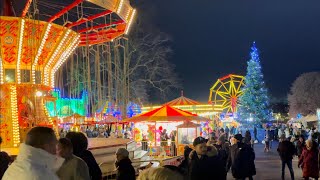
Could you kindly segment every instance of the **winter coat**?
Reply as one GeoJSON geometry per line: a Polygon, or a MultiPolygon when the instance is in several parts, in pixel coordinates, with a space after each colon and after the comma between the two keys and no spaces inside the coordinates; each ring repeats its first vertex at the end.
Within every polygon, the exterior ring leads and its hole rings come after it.
{"type": "Polygon", "coordinates": [[[319,152],[317,148],[314,148],[310,150],[307,150],[307,148],[303,148],[302,154],[301,155],[299,159],[299,165],[301,165],[303,173],[303,177],[306,178],[306,177],[319,178],[319,152]]]}
{"type": "Polygon", "coordinates": [[[1,180],[3,176],[9,165],[11,161],[11,159],[9,155],[5,152],[0,152],[0,178],[1,180]]]}
{"type": "Polygon", "coordinates": [[[102,174],[101,170],[96,161],[94,157],[90,151],[89,150],[86,150],[84,151],[76,154],[74,154],[80,158],[84,161],[85,161],[89,169],[89,173],[91,178],[91,180],[101,180],[102,178],[102,174]]]}
{"type": "Polygon", "coordinates": [[[64,160],[63,158],[59,158],[41,149],[35,148],[31,146],[25,144],[21,144],[19,149],[19,153],[16,159],[9,167],[3,176],[2,180],[15,180],[13,179],[20,180],[59,180],[55,172],[62,164],[64,160]]]}
{"type": "Polygon", "coordinates": [[[242,143],[238,142],[238,143],[231,146],[228,160],[227,169],[231,169],[229,168],[231,167],[232,174],[234,178],[243,178],[252,176],[256,174],[255,163],[254,165],[255,154],[253,149],[249,145],[242,143]]]}
{"type": "Polygon", "coordinates": [[[116,180],[135,180],[135,169],[133,168],[131,160],[128,158],[124,159],[123,159],[118,162],[116,162],[117,171],[116,180]]]}
{"type": "Polygon", "coordinates": [[[293,155],[295,154],[295,149],[294,144],[287,140],[284,141],[280,142],[278,146],[277,150],[282,161],[288,161],[293,159],[293,155]]]}
{"type": "Polygon", "coordinates": [[[57,172],[58,177],[59,175],[60,180],[91,180],[89,173],[89,170],[87,164],[81,159],[73,155],[69,158],[66,158],[63,164],[57,172]]]}
{"type": "Polygon", "coordinates": [[[190,180],[200,180],[198,179],[205,180],[209,180],[209,178],[212,174],[207,170],[208,164],[207,166],[208,160],[208,156],[204,155],[203,155],[199,158],[196,152],[194,152],[190,160],[189,165],[189,176],[190,180]]]}
{"type": "Polygon", "coordinates": [[[218,158],[222,161],[224,169],[225,167],[226,169],[228,158],[229,158],[230,148],[229,144],[228,143],[224,143],[221,145],[215,144],[214,146],[217,148],[218,152],[218,158]]]}
{"type": "Polygon", "coordinates": [[[297,156],[298,154],[299,158],[302,153],[303,149],[305,146],[305,142],[297,141],[297,149],[296,147],[297,151],[297,156]]]}

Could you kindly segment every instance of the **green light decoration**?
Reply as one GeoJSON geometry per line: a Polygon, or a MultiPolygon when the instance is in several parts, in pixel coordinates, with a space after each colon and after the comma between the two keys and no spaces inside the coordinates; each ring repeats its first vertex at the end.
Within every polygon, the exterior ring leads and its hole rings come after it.
{"type": "Polygon", "coordinates": [[[258,50],[254,41],[250,53],[251,59],[247,63],[247,73],[245,79],[245,85],[242,90],[243,90],[243,95],[239,99],[239,122],[244,123],[252,123],[256,125],[261,125],[261,121],[269,120],[271,116],[271,112],[269,108],[269,99],[268,94],[263,78],[263,74],[261,68],[258,50]]]}
{"type": "Polygon", "coordinates": [[[48,102],[47,101],[46,106],[49,112],[49,114],[52,118],[54,116],[63,117],[70,116],[76,114],[80,115],[81,116],[86,116],[87,113],[88,97],[87,93],[85,92],[82,93],[82,97],[80,98],[62,98],[59,89],[55,89],[52,93],[52,95],[56,98],[57,98],[56,102],[48,102]],[[55,109],[55,104],[56,103],[56,112],[55,109]]]}

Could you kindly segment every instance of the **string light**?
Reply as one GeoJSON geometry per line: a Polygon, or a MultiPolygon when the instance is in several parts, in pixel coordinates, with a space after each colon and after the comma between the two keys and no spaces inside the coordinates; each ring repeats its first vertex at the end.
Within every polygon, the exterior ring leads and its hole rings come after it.
{"type": "Polygon", "coordinates": [[[19,42],[17,63],[17,80],[19,85],[21,82],[20,66],[21,60],[21,55],[23,44],[23,39],[24,29],[25,21],[23,18],[21,21],[19,42]]]}
{"type": "Polygon", "coordinates": [[[118,15],[121,11],[123,6],[123,1],[125,0],[120,0],[120,2],[117,9],[117,13],[118,15]]]}
{"type": "Polygon", "coordinates": [[[15,85],[11,85],[10,88],[10,94],[11,112],[12,125],[13,133],[13,141],[14,147],[17,147],[19,145],[20,141],[19,124],[18,119],[18,115],[17,98],[17,90],[15,85]]]}
{"type": "Polygon", "coordinates": [[[56,57],[60,51],[61,47],[63,46],[65,41],[69,35],[71,31],[70,28],[65,34],[61,41],[60,42],[58,46],[49,60],[44,69],[44,84],[48,86],[49,86],[49,69],[51,66],[56,57]]]}
{"type": "Polygon", "coordinates": [[[44,45],[46,41],[51,28],[52,24],[48,24],[47,27],[47,28],[43,37],[39,48],[33,64],[32,67],[32,79],[34,85],[35,83],[35,68],[37,65],[39,58],[40,54],[41,55],[44,45]]]}
{"type": "Polygon", "coordinates": [[[132,13],[128,24],[126,29],[125,34],[128,34],[129,31],[134,17],[135,17],[136,10],[134,9],[132,13]]]}
{"type": "Polygon", "coordinates": [[[4,77],[3,74],[3,70],[2,59],[0,56],[0,84],[3,84],[4,83],[4,79],[2,78],[4,77]]]}
{"type": "Polygon", "coordinates": [[[59,135],[58,130],[53,121],[50,115],[49,114],[47,107],[46,108],[45,103],[41,104],[43,105],[46,117],[48,117],[49,124],[52,125],[53,128],[57,137],[59,137],[59,135]]]}
{"type": "Polygon", "coordinates": [[[80,41],[80,35],[77,35],[74,39],[72,43],[67,50],[63,53],[62,54],[59,59],[57,63],[55,65],[51,71],[51,78],[50,83],[51,81],[51,87],[54,87],[54,77],[55,73],[58,69],[65,61],[68,58],[78,45],[80,41]]]}

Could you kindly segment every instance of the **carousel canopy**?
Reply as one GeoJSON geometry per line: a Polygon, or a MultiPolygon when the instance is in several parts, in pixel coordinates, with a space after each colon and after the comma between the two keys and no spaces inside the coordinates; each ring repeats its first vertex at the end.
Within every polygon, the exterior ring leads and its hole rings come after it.
{"type": "Polygon", "coordinates": [[[200,105],[201,103],[194,100],[188,98],[183,95],[183,90],[181,93],[181,97],[175,99],[165,104],[166,105],[173,106],[188,105],[200,105]]]}
{"type": "Polygon", "coordinates": [[[177,108],[172,107],[168,105],[163,106],[137,116],[130,118],[125,120],[125,122],[140,122],[144,121],[149,122],[158,122],[156,121],[163,122],[168,122],[189,121],[193,120],[198,121],[210,121],[210,119],[205,118],[191,113],[186,111],[181,110],[177,108]]]}

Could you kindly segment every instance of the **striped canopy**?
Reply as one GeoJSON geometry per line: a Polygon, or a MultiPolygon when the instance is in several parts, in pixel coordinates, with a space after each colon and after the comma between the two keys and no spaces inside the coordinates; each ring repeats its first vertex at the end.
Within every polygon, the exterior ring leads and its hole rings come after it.
{"type": "Polygon", "coordinates": [[[170,122],[189,121],[193,121],[191,120],[200,121],[209,121],[210,119],[205,118],[177,108],[172,107],[168,105],[163,106],[137,116],[127,119],[123,122],[140,122],[144,121],[149,122],[170,122]]]}
{"type": "Polygon", "coordinates": [[[165,104],[166,105],[172,106],[187,105],[200,105],[201,103],[194,100],[188,98],[183,95],[183,91],[181,94],[181,97],[175,99],[165,104]]]}

